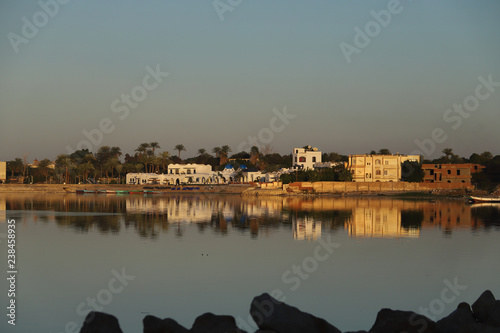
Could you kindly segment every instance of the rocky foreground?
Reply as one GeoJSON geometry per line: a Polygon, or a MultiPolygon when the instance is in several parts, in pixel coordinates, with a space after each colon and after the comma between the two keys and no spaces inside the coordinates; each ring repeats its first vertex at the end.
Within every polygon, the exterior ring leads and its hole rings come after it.
{"type": "MultiPolygon", "coordinates": [[[[412,312],[387,309],[380,310],[373,326],[369,331],[358,331],[357,333],[480,333],[500,333],[500,300],[496,300],[491,291],[487,290],[471,306],[466,303],[460,303],[455,311],[447,317],[435,322],[424,316],[412,312]]],[[[340,333],[341,331],[326,321],[288,305],[275,299],[268,294],[266,293],[254,298],[250,308],[250,314],[259,327],[258,333],[297,333],[301,332],[316,333],[340,333]]],[[[187,329],[170,318],[162,319],[149,315],[143,319],[143,333],[246,333],[237,327],[235,317],[206,313],[196,318],[191,329],[187,329]]],[[[118,320],[114,316],[99,312],[92,312],[87,315],[80,333],[122,333],[118,320]]]]}

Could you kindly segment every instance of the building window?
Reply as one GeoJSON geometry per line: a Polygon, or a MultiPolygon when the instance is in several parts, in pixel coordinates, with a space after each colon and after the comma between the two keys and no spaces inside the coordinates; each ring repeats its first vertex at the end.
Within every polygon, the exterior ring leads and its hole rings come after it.
{"type": "Polygon", "coordinates": [[[457,169],[457,175],[460,175],[461,174],[459,169],[458,171],[457,169]]]}
{"type": "Polygon", "coordinates": [[[434,171],[435,170],[431,169],[429,174],[432,175],[434,175],[434,171]]]}
{"type": "Polygon", "coordinates": [[[371,163],[369,162],[367,162],[367,165],[371,165],[371,163]]]}
{"type": "Polygon", "coordinates": [[[388,175],[388,171],[386,170],[384,170],[384,176],[387,176],[388,175]]]}
{"type": "Polygon", "coordinates": [[[295,157],[295,163],[297,163],[297,157],[295,157]]]}
{"type": "Polygon", "coordinates": [[[385,163],[385,165],[389,165],[389,161],[386,160],[385,163]]]}
{"type": "Polygon", "coordinates": [[[381,171],[380,170],[376,170],[376,175],[381,175],[381,171]]]}
{"type": "Polygon", "coordinates": [[[477,170],[478,168],[477,164],[476,166],[475,164],[474,169],[477,170]]]}
{"type": "Polygon", "coordinates": [[[298,154],[298,148],[296,151],[296,154],[298,154]]]}
{"type": "Polygon", "coordinates": [[[371,178],[371,174],[370,173],[366,173],[366,178],[371,178]]]}
{"type": "Polygon", "coordinates": [[[312,162],[316,162],[316,157],[312,157],[312,162]]]}
{"type": "Polygon", "coordinates": [[[447,174],[450,175],[451,174],[451,170],[447,170],[447,174]]]}
{"type": "Polygon", "coordinates": [[[380,165],[381,163],[381,161],[377,159],[375,162],[376,165],[380,165]]]}
{"type": "Polygon", "coordinates": [[[299,160],[299,162],[306,162],[306,158],[304,157],[300,157],[299,160]]]}

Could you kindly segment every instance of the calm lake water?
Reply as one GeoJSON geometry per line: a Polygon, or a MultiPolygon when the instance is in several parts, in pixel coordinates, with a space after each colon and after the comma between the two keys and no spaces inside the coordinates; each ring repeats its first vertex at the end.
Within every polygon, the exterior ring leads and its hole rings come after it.
{"type": "Polygon", "coordinates": [[[489,289],[500,299],[500,205],[469,205],[457,200],[413,200],[366,198],[242,198],[235,196],[210,196],[182,195],[178,196],[34,195],[0,195],[0,270],[7,276],[7,219],[16,219],[17,278],[16,285],[16,327],[7,324],[6,310],[8,285],[5,277],[0,283],[3,311],[0,332],[77,332],[91,307],[115,315],[124,332],[142,332],[142,318],[149,313],[162,318],[171,317],[189,329],[197,316],[207,312],[234,315],[242,329],[253,331],[254,324],[249,318],[249,307],[254,296],[272,291],[287,303],[325,319],[343,331],[369,329],[381,307],[422,312],[438,318],[448,315],[461,302],[473,303],[484,290],[489,289]],[[441,292],[451,284],[456,287],[446,292],[444,300],[441,292]]]}

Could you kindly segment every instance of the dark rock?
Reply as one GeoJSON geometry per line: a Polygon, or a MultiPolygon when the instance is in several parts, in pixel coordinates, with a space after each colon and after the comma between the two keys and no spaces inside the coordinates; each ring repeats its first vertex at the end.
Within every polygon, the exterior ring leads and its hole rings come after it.
{"type": "Polygon", "coordinates": [[[500,302],[498,299],[493,305],[488,308],[488,318],[486,322],[486,324],[487,324],[494,327],[500,327],[500,302]]]}
{"type": "Polygon", "coordinates": [[[210,313],[206,313],[198,317],[197,317],[190,332],[195,333],[246,333],[237,327],[235,319],[231,316],[217,315],[210,313]]]}
{"type": "Polygon", "coordinates": [[[294,307],[288,305],[275,299],[268,294],[265,293],[253,299],[250,309],[250,313],[253,319],[261,330],[270,330],[279,333],[300,333],[304,332],[313,333],[340,333],[340,331],[326,321],[322,319],[301,311],[294,307]]]}
{"type": "Polygon", "coordinates": [[[462,332],[467,332],[463,329],[470,329],[471,326],[476,324],[475,318],[468,303],[463,302],[458,305],[457,309],[448,316],[436,322],[436,332],[448,333],[462,332]]]}
{"type": "Polygon", "coordinates": [[[111,315],[105,313],[92,311],[86,316],[82,329],[81,327],[80,333],[123,333],[119,325],[118,319],[111,315]]]}
{"type": "Polygon", "coordinates": [[[436,322],[436,328],[435,333],[499,333],[499,330],[485,324],[476,322],[473,314],[470,307],[467,303],[463,302],[458,305],[457,309],[448,316],[436,322]]]}
{"type": "Polygon", "coordinates": [[[488,317],[488,309],[493,306],[494,306],[495,302],[495,298],[491,292],[490,290],[486,290],[486,291],[482,293],[480,297],[473,303],[472,308],[473,313],[475,317],[480,323],[484,323],[487,321],[488,317]]]}
{"type": "Polygon", "coordinates": [[[179,324],[174,320],[169,318],[161,319],[151,315],[149,315],[143,318],[143,332],[146,333],[187,333],[190,331],[179,324]]]}
{"type": "Polygon", "coordinates": [[[434,332],[434,330],[436,323],[424,316],[410,311],[404,311],[388,309],[387,308],[379,311],[375,322],[369,332],[372,333],[399,333],[403,332],[410,333],[429,333],[434,332]]]}

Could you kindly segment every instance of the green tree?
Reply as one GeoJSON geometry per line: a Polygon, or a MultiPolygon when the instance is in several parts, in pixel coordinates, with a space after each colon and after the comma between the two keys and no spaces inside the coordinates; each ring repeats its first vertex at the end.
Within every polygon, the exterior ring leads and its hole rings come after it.
{"type": "Polygon", "coordinates": [[[7,166],[8,168],[11,172],[11,178],[13,178],[15,173],[21,174],[20,173],[23,171],[24,167],[24,163],[22,159],[20,158],[15,158],[14,160],[7,162],[7,166]]]}
{"type": "Polygon", "coordinates": [[[152,148],[153,155],[155,155],[155,149],[159,149],[161,148],[158,142],[152,142],[148,145],[152,148]]]}
{"type": "Polygon", "coordinates": [[[182,151],[186,151],[186,149],[184,145],[183,144],[179,144],[175,146],[174,150],[177,150],[178,152],[178,158],[180,159],[181,150],[182,151]]]}
{"type": "Polygon", "coordinates": [[[65,176],[64,181],[66,184],[70,182],[69,175],[69,174],[74,167],[75,166],[70,156],[66,154],[59,154],[57,157],[55,162],[57,167],[61,168],[64,172],[65,176]]]}
{"type": "Polygon", "coordinates": [[[408,182],[422,182],[425,175],[425,173],[422,168],[421,164],[415,161],[406,161],[401,165],[402,169],[402,180],[408,182]]]}
{"type": "Polygon", "coordinates": [[[40,161],[36,169],[39,174],[45,177],[45,182],[48,183],[49,181],[49,176],[53,173],[53,169],[51,167],[52,162],[48,159],[42,159],[44,160],[40,161]]]}
{"type": "Polygon", "coordinates": [[[165,173],[167,172],[168,165],[170,160],[170,155],[168,151],[165,151],[161,153],[159,157],[160,157],[160,164],[162,168],[164,174],[165,173]]]}
{"type": "Polygon", "coordinates": [[[381,149],[380,149],[378,153],[380,155],[391,155],[391,151],[389,149],[385,148],[381,149]]]}

